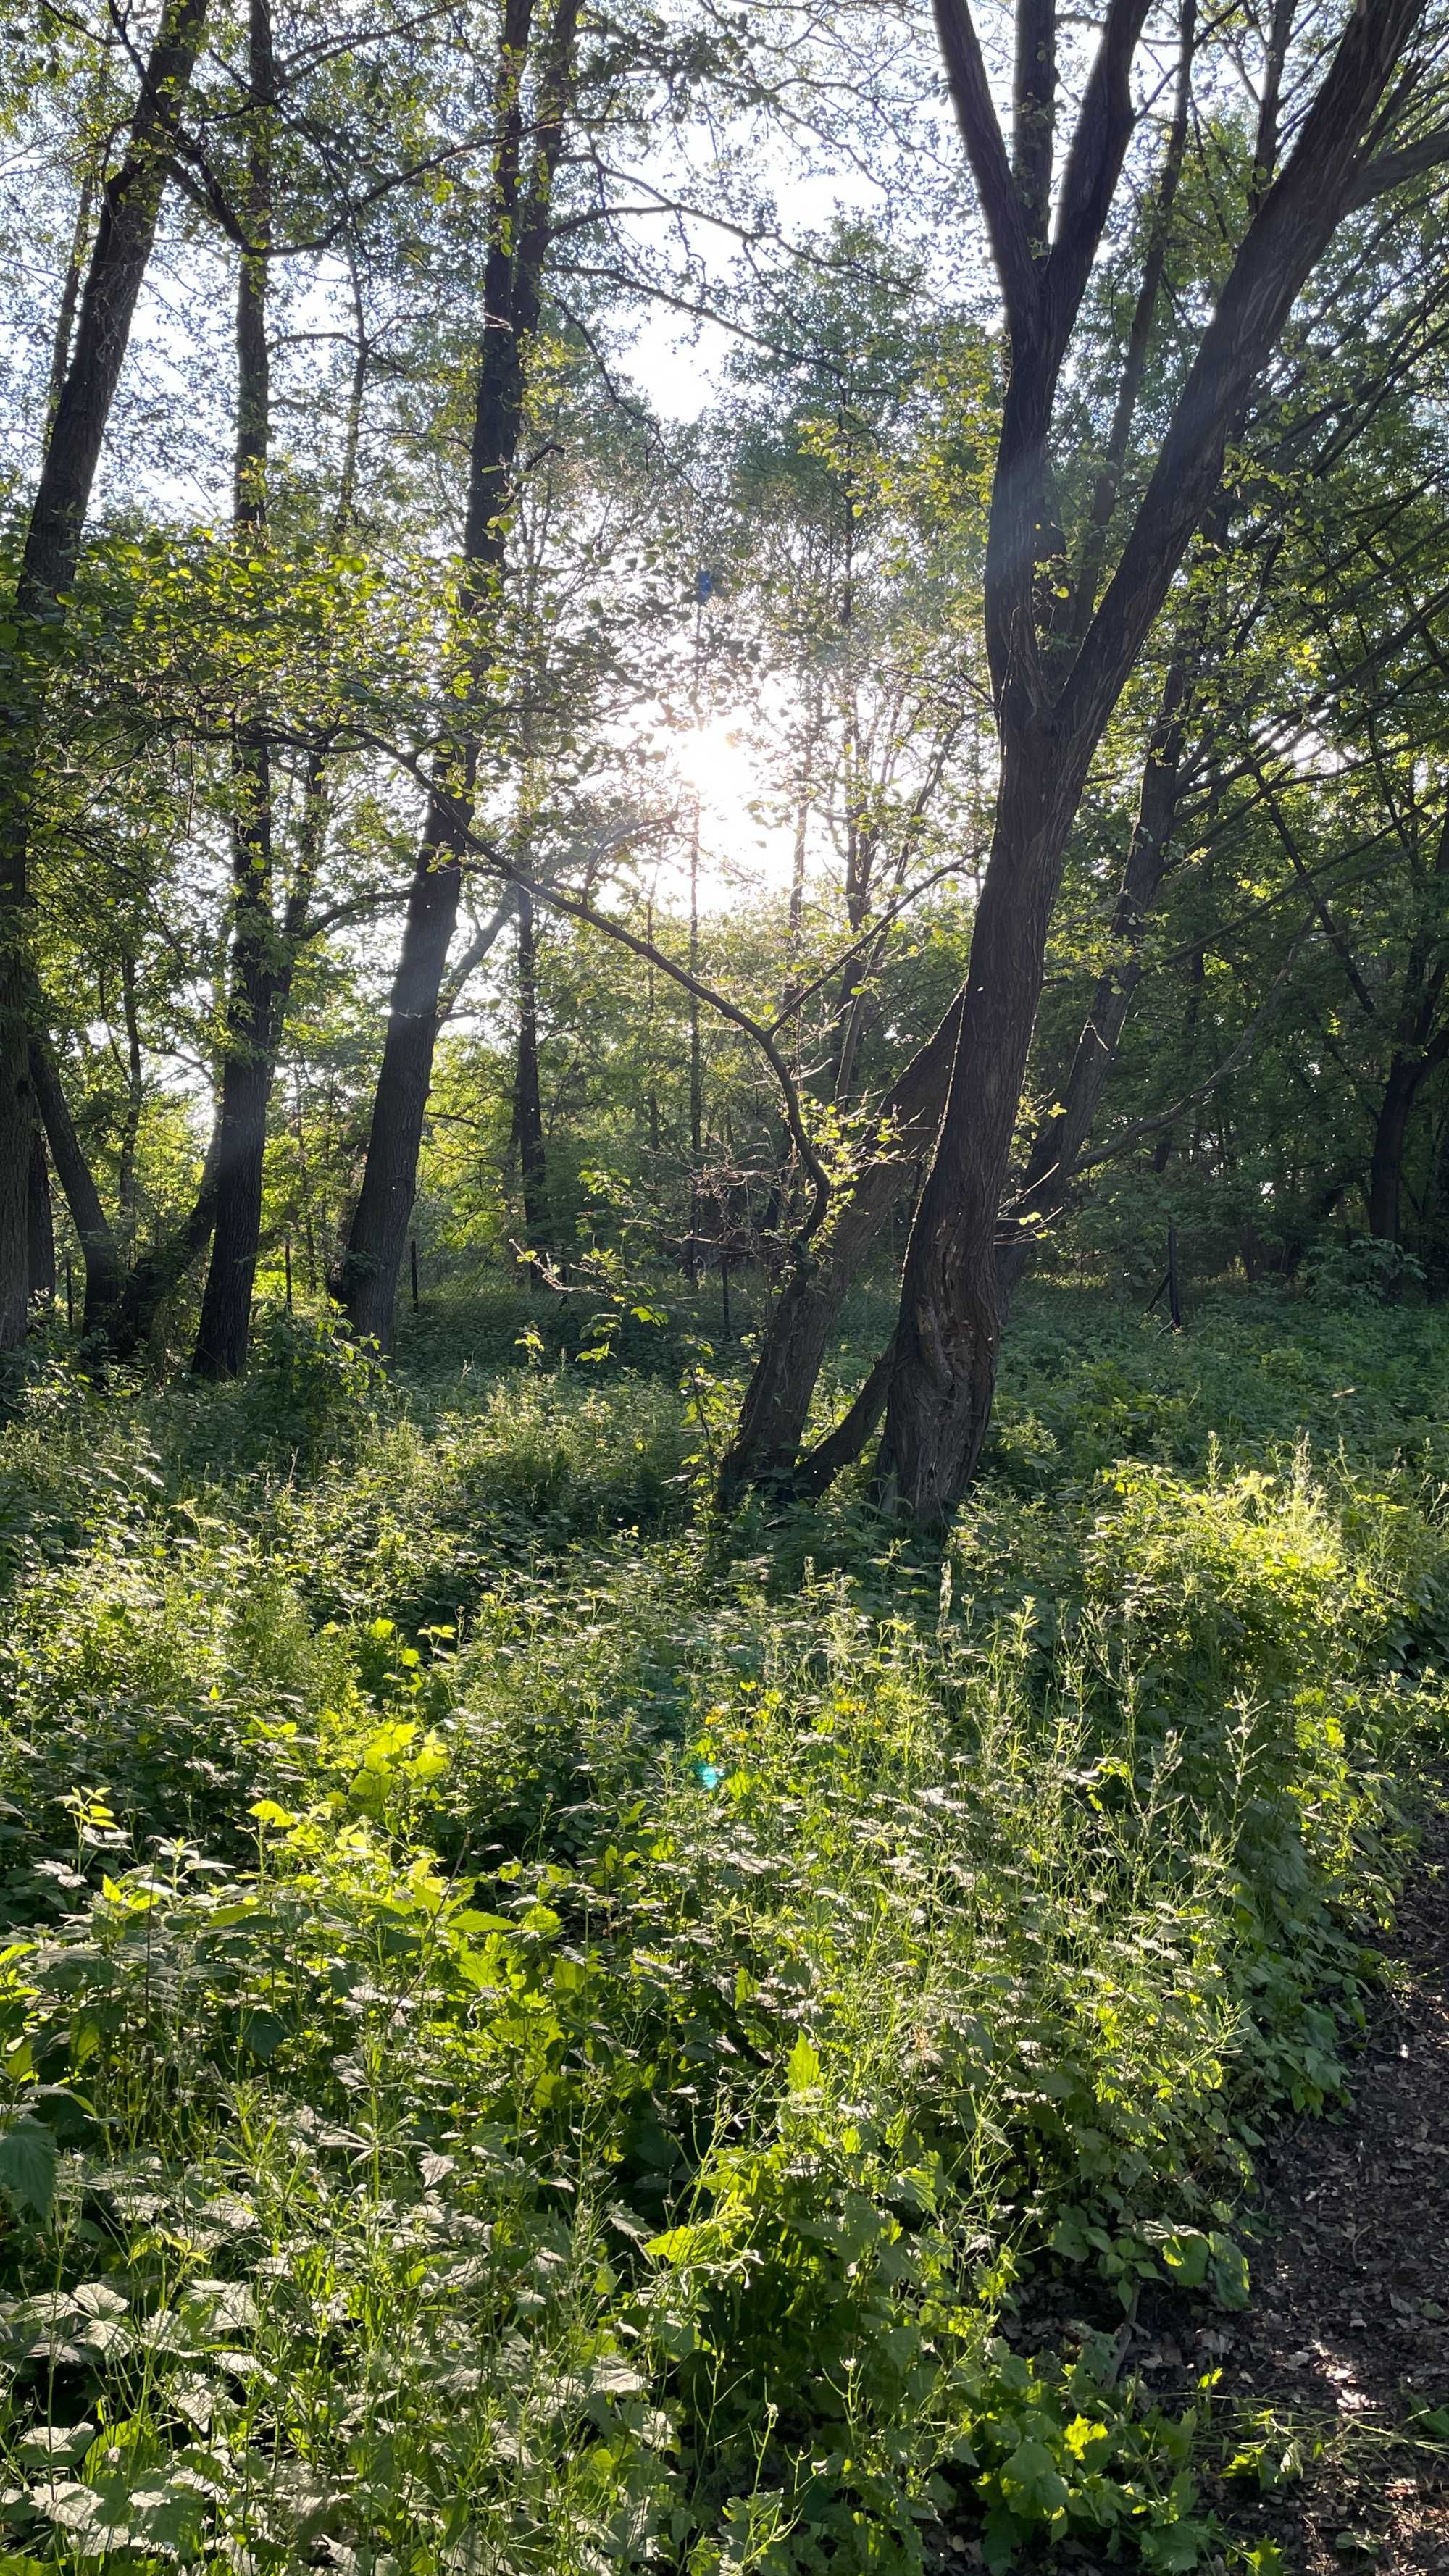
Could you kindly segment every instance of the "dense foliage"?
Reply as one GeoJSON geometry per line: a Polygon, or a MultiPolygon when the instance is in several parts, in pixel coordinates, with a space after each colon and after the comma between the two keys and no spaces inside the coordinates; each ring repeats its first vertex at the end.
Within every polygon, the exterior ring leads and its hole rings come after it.
{"type": "Polygon", "coordinates": [[[0,2574],[217,2565],[237,2576],[900,2576],[1034,2555],[1281,2576],[1221,2527],[1202,2474],[1221,2437],[1222,2316],[1251,2296],[1253,2160],[1275,2127],[1339,2102],[1444,1732],[1449,1236],[1449,739],[1445,727],[1446,0],[817,0],[21,1],[0,32],[0,2574]],[[1182,2387],[1147,2393],[1132,2338],[1151,2315],[1186,2317],[1182,2387]]]}
{"type": "Polygon", "coordinates": [[[1405,1789],[1441,1737],[1449,1573],[1441,1522],[1446,1349],[1438,1323],[1400,1313],[1221,1299],[1178,1339],[1070,1291],[1039,1294],[1021,1322],[990,1468],[944,1559],[911,1554],[854,1503],[730,1533],[680,1513],[706,1461],[671,1366],[475,1365],[467,1321],[386,1387],[330,1333],[277,1319],[253,1374],[231,1394],[88,1389],[62,1359],[37,1365],[6,1456],[4,2229],[8,2566],[161,2568],[213,2556],[260,2569],[917,2568],[963,2527],[996,2565],[1036,2532],[1186,2570],[1219,2546],[1193,2477],[1212,2406],[1171,2417],[1115,2376],[1117,2325],[1145,2283],[1231,2309],[1246,2295],[1243,2189],[1265,2124],[1336,2098],[1407,1841],[1405,1789]]]}

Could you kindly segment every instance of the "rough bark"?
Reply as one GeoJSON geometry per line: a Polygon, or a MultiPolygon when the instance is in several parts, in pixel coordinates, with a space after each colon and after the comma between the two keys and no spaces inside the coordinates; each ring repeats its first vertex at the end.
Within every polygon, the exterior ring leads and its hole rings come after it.
{"type": "Polygon", "coordinates": [[[1411,1117],[1422,1083],[1432,1068],[1427,1057],[1409,1058],[1396,1054],[1391,1063],[1375,1123],[1368,1182],[1368,1225],[1371,1236],[1397,1245],[1401,1239],[1401,1208],[1405,1146],[1411,1117]]]}
{"type": "Polygon", "coordinates": [[[397,1280],[407,1236],[440,1017],[440,994],[457,916],[488,682],[487,624],[504,568],[507,512],[523,412],[526,351],[538,322],[554,179],[572,83],[579,0],[557,0],[533,112],[536,146],[527,188],[523,183],[524,75],[532,30],[533,0],[506,0],[497,89],[497,132],[463,553],[461,616],[466,641],[462,717],[440,750],[411,887],[373,1111],[363,1179],[333,1286],[355,1331],[390,1345],[397,1280]]]}
{"type": "Polygon", "coordinates": [[[1093,992],[1058,1104],[1038,1124],[1009,1227],[998,1248],[998,1282],[1003,1316],[1030,1262],[1034,1245],[1068,1204],[1074,1166],[1086,1146],[1141,977],[1141,927],[1162,883],[1176,816],[1187,716],[1192,693],[1193,646],[1185,640],[1170,662],[1142,776],[1138,806],[1110,930],[1111,953],[1093,992]]]}
{"type": "Polygon", "coordinates": [[[974,1465],[989,1422],[999,1343],[997,1219],[1044,970],[1046,937],[1065,839],[1083,783],[1082,773],[1050,758],[1048,744],[1033,731],[1003,759],[994,844],[973,932],[968,985],[941,1131],[908,1246],[886,1424],[874,1478],[878,1500],[926,1522],[939,1519],[955,1500],[961,1461],[974,1465]]]}
{"type": "Polygon", "coordinates": [[[1393,1050],[1376,1119],[1369,1166],[1367,1194],[1369,1233],[1378,1239],[1400,1244],[1404,1159],[1409,1126],[1424,1085],[1449,1055],[1449,1023],[1439,1021],[1449,976],[1449,949],[1443,933],[1443,891],[1449,876],[1449,807],[1447,803],[1431,868],[1419,874],[1419,915],[1404,964],[1395,1019],[1393,1050]]]}
{"type": "Polygon", "coordinates": [[[168,0],[144,71],[125,158],[105,187],[72,347],[49,427],[15,595],[17,700],[0,765],[0,1349],[16,1346],[26,1331],[28,1302],[28,1168],[36,1109],[31,1080],[31,1037],[41,1023],[27,933],[30,822],[43,701],[46,631],[60,624],[79,550],[94,477],[159,213],[178,108],[191,79],[207,0],[168,0]]]}

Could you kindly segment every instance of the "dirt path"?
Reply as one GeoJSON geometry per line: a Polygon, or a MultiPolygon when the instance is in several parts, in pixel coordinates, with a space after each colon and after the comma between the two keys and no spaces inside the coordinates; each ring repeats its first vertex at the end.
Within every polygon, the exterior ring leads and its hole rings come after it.
{"type": "Polygon", "coordinates": [[[1413,2417],[1449,2407],[1449,1816],[1429,1828],[1405,1892],[1394,1935],[1392,1985],[1355,2072],[1353,2108],[1342,2121],[1311,2123],[1286,2144],[1266,2174],[1268,2193],[1250,2310],[1201,2335],[1187,2359],[1197,2368],[1220,2346],[1222,2427],[1257,2468],[1209,2485],[1225,2527],[1246,2546],[1275,2542],[1288,2576],[1324,2576],[1327,2570],[1449,2576],[1449,2418],[1415,2432],[1413,2417]]]}

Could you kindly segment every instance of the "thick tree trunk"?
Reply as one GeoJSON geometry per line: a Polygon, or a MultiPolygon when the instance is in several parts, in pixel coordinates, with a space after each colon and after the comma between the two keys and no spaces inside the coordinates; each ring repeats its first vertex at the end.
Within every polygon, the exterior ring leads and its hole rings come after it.
{"type": "Polygon", "coordinates": [[[334,1286],[354,1331],[390,1348],[397,1278],[406,1243],[439,1020],[439,995],[457,917],[461,879],[461,860],[445,846],[454,829],[452,802],[433,798],[411,890],[376,1091],[362,1183],[334,1286]]]}
{"type": "Polygon", "coordinates": [[[27,631],[59,622],[78,554],[94,476],[161,204],[177,111],[190,81],[207,0],[168,0],[144,72],[125,161],[106,186],[69,362],[53,411],[15,595],[15,621],[21,637],[8,736],[0,762],[0,1349],[16,1346],[26,1331],[28,1303],[28,1168],[36,1110],[31,1080],[31,1038],[39,1029],[39,1011],[26,931],[30,817],[44,696],[43,663],[27,650],[27,631]]]}
{"type": "Polygon", "coordinates": [[[528,191],[522,190],[523,74],[530,41],[534,0],[506,0],[497,90],[498,121],[464,543],[463,617],[466,685],[460,729],[440,752],[415,869],[374,1103],[364,1175],[334,1286],[355,1331],[390,1346],[397,1280],[407,1236],[439,1025],[441,988],[457,916],[490,664],[485,628],[496,601],[505,558],[505,524],[523,410],[525,353],[538,322],[554,175],[572,83],[579,0],[557,0],[534,110],[535,153],[528,191]]]}
{"type": "Polygon", "coordinates": [[[1111,926],[1111,956],[1094,989],[1056,1112],[1038,1122],[1008,1238],[1000,1245],[997,1267],[1001,1310],[1003,1317],[1032,1257],[1035,1242],[1069,1203],[1073,1168],[1087,1144],[1141,976],[1140,929],[1161,885],[1176,816],[1188,706],[1192,689],[1192,648],[1173,653],[1143,770],[1138,807],[1111,926]]]}
{"type": "Polygon", "coordinates": [[[1391,1062],[1376,1122],[1370,1161],[1368,1192],[1368,1224],[1370,1236],[1397,1245],[1401,1240],[1401,1208],[1405,1146],[1412,1113],[1421,1085],[1433,1066],[1427,1054],[1412,1059],[1396,1054],[1391,1062]]]}
{"type": "Polygon", "coordinates": [[[883,1506],[929,1523],[944,1517],[975,1467],[989,1424],[999,1345],[997,1221],[1029,1046],[1043,982],[1047,930],[1085,766],[1081,751],[1073,764],[1032,725],[1005,743],[993,846],[973,933],[960,1035],[932,1168],[918,1206],[904,1273],[895,1365],[874,1484],[883,1506]]]}
{"type": "Polygon", "coordinates": [[[228,1031],[217,1123],[211,1250],[192,1361],[193,1375],[215,1381],[240,1375],[245,1365],[260,1235],[267,1118],[275,1054],[276,977],[251,948],[253,932],[239,926],[233,949],[251,951],[233,956],[232,1023],[228,1031]]]}

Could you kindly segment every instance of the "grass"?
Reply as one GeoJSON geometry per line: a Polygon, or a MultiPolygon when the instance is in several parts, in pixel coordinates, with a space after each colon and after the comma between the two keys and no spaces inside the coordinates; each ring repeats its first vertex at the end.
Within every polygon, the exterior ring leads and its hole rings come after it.
{"type": "Polygon", "coordinates": [[[964,2535],[995,2564],[1061,2539],[1169,2571],[1221,2549],[1193,2482],[1194,2433],[1116,2382],[1116,2327],[1143,2282],[1163,2278],[1227,2307],[1247,2294],[1235,2218],[1265,2129],[1336,2097],[1409,1840],[1415,1767],[1441,1743],[1449,1579],[1440,1476],[1449,1412],[1449,1332],[1436,1314],[1222,1300],[1176,1342],[1085,1292],[1040,1291],[1020,1316],[988,1473],[943,1552],[903,1548],[848,1495],[815,1513],[718,1529],[699,1504],[723,1370],[535,1365],[426,1317],[391,1386],[314,1327],[276,1325],[240,1389],[91,1392],[63,1364],[39,1370],[7,1438],[0,1489],[4,2076],[0,2570],[220,2566],[592,2576],[603,2570],[915,2571],[964,2535]]]}

